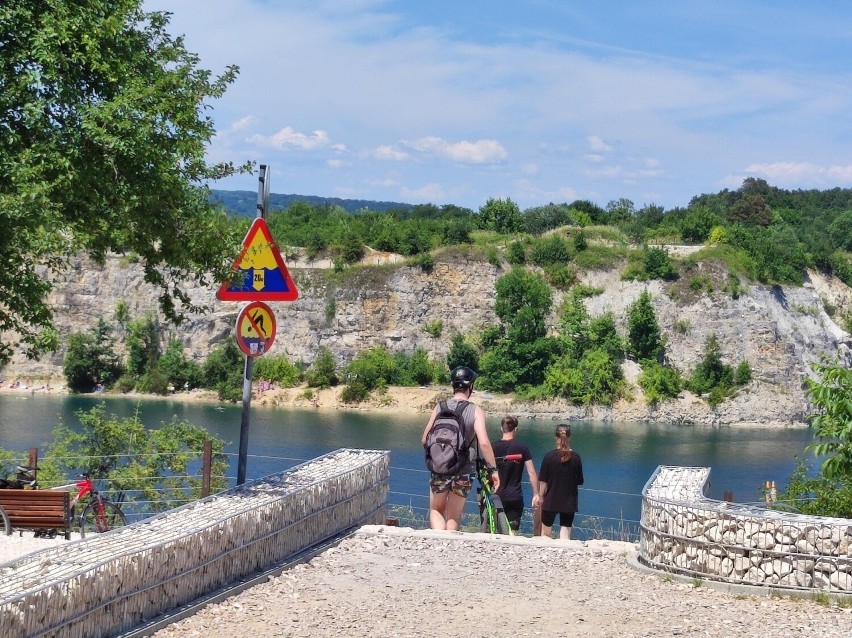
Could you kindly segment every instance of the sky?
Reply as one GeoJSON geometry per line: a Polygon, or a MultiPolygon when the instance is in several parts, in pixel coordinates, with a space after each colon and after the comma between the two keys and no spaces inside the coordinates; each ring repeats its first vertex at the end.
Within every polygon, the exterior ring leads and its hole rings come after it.
{"type": "MultiPolygon", "coordinates": [[[[145,0],[144,9],[172,12],[170,34],[184,35],[187,49],[199,55],[201,66],[219,75],[231,63],[241,70],[224,97],[210,102],[217,132],[208,152],[208,161],[254,162],[270,166],[270,191],[277,193],[412,203],[454,204],[477,210],[491,198],[510,198],[522,208],[585,199],[602,206],[625,197],[636,205],[686,206],[695,195],[739,188],[747,176],[784,189],[852,188],[852,6],[847,3],[738,0],[657,1],[601,0],[145,0]]],[[[213,183],[214,189],[258,191],[258,172],[213,183]]]]}

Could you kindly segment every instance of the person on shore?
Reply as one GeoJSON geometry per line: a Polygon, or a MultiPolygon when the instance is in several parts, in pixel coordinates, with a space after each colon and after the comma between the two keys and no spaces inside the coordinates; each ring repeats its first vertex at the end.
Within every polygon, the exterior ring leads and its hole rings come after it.
{"type": "Polygon", "coordinates": [[[489,468],[489,474],[492,486],[495,491],[499,489],[500,483],[493,450],[487,434],[485,416],[481,408],[470,401],[477,373],[466,367],[457,367],[451,373],[450,377],[453,394],[452,398],[435,406],[423,432],[421,443],[427,448],[427,439],[434,423],[442,411],[442,403],[451,410],[457,410],[459,405],[463,404],[462,418],[464,426],[464,440],[468,450],[467,457],[461,461],[460,468],[451,475],[442,475],[431,471],[430,480],[429,520],[431,529],[442,530],[459,530],[467,498],[472,486],[472,474],[475,468],[470,455],[478,442],[479,449],[489,468]]]}
{"type": "Polygon", "coordinates": [[[508,415],[501,420],[502,439],[492,444],[496,459],[510,455],[521,454],[521,462],[508,461],[498,462],[497,467],[500,480],[500,488],[497,494],[501,499],[510,526],[513,531],[519,531],[524,509],[524,497],[521,483],[524,467],[526,469],[532,488],[532,507],[536,508],[539,504],[539,481],[531,453],[527,445],[517,437],[518,418],[508,415]]]}
{"type": "Polygon", "coordinates": [[[575,514],[578,510],[578,487],[584,483],[582,462],[579,454],[571,448],[571,427],[565,423],[555,427],[556,449],[550,451],[543,458],[538,476],[541,499],[541,536],[551,537],[552,526],[558,513],[560,520],[559,539],[570,540],[575,514]]]}

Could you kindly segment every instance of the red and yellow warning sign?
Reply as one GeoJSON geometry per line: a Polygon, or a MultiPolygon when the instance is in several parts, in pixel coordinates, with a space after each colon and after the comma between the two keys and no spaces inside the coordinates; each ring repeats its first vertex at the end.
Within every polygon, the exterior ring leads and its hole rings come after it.
{"type": "Polygon", "coordinates": [[[271,349],[276,335],[277,327],[275,316],[270,308],[265,303],[257,301],[247,305],[238,315],[236,323],[236,331],[237,343],[241,351],[250,357],[257,357],[262,355],[271,349]]]}
{"type": "Polygon", "coordinates": [[[298,297],[298,291],[285,265],[279,250],[272,237],[264,219],[257,217],[253,222],[244,240],[242,251],[232,265],[232,274],[227,281],[223,283],[217,293],[217,298],[222,301],[295,301],[298,297]]]}

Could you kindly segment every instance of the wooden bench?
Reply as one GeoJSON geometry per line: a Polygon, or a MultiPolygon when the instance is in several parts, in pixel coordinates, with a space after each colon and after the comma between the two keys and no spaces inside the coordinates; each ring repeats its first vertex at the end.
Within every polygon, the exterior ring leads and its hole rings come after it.
{"type": "Polygon", "coordinates": [[[5,526],[5,534],[12,534],[12,529],[50,529],[63,530],[66,539],[70,539],[71,520],[70,495],[68,491],[54,490],[0,489],[0,507],[6,516],[0,515],[0,525],[5,526]]]}

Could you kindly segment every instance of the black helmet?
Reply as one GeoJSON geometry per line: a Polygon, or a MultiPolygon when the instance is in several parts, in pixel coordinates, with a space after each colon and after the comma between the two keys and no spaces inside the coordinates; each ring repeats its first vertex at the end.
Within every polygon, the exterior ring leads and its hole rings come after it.
{"type": "Polygon", "coordinates": [[[471,386],[477,377],[477,373],[468,367],[461,366],[454,368],[450,374],[451,386],[452,384],[453,389],[466,388],[471,386]]]}

